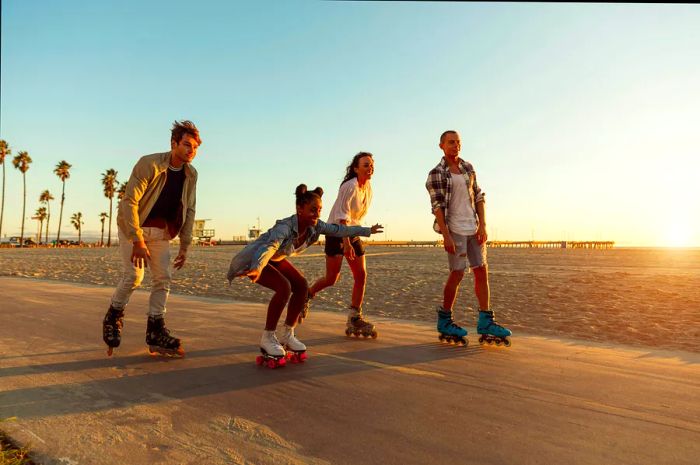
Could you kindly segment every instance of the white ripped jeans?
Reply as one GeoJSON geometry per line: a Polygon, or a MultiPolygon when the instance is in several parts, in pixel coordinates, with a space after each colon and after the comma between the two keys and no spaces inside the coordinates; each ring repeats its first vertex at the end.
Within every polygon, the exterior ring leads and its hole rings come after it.
{"type": "MultiPolygon", "coordinates": [[[[151,273],[152,283],[148,312],[148,316],[163,316],[166,311],[166,302],[169,294],[172,275],[170,267],[170,255],[169,244],[171,239],[167,230],[153,227],[143,227],[143,237],[150,254],[150,258],[147,262],[151,273]]],[[[122,260],[123,275],[112,297],[111,303],[113,308],[124,308],[128,302],[134,290],[141,285],[144,277],[145,269],[135,267],[130,259],[133,249],[133,242],[126,237],[120,229],[118,234],[120,252],[122,260]]]]}

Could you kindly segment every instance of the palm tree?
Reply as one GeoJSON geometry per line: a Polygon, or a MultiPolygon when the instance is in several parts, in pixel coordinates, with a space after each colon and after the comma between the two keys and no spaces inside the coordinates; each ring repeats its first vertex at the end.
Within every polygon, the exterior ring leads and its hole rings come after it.
{"type": "Polygon", "coordinates": [[[3,173],[2,197],[0,209],[0,237],[2,237],[2,227],[4,211],[5,180],[5,164],[4,162],[7,155],[11,154],[11,150],[8,143],[4,140],[0,140],[0,165],[2,165],[3,173]]]}
{"type": "Polygon", "coordinates": [[[49,191],[50,190],[44,190],[40,195],[39,199],[40,203],[47,205],[46,225],[45,240],[48,245],[48,234],[50,218],[50,201],[55,199],[49,191]]]}
{"type": "Polygon", "coordinates": [[[126,181],[121,184],[117,191],[117,195],[118,201],[120,201],[124,198],[126,191],[127,183],[126,181]]]}
{"type": "Polygon", "coordinates": [[[62,191],[58,230],[56,240],[56,244],[58,247],[60,240],[60,235],[62,219],[62,215],[65,198],[65,181],[71,176],[69,171],[72,166],[67,161],[63,160],[55,166],[54,172],[61,180],[63,184],[62,191]]]}
{"type": "Polygon", "coordinates": [[[14,167],[22,172],[23,178],[23,209],[21,227],[20,243],[20,247],[24,247],[24,227],[25,223],[26,203],[26,172],[29,168],[29,164],[31,164],[32,160],[27,151],[20,151],[13,159],[13,163],[14,167]]]}
{"type": "Polygon", "coordinates": [[[72,224],[78,232],[79,235],[78,240],[78,245],[82,245],[81,236],[82,226],[84,223],[82,220],[82,212],[78,212],[73,214],[70,220],[72,224]]]}
{"type": "Polygon", "coordinates": [[[99,217],[101,222],[101,237],[100,246],[104,246],[104,240],[103,242],[104,236],[104,226],[105,220],[110,216],[105,212],[99,213],[99,217]]]}
{"type": "Polygon", "coordinates": [[[39,232],[39,236],[38,240],[39,244],[41,244],[42,232],[43,227],[43,223],[47,218],[47,211],[46,207],[41,207],[36,210],[34,219],[35,217],[40,223],[39,232]]]}
{"type": "Polygon", "coordinates": [[[111,229],[113,206],[113,198],[116,191],[116,186],[118,185],[117,176],[117,172],[113,169],[109,169],[104,173],[102,174],[102,178],[103,190],[105,197],[109,198],[109,212],[108,235],[108,239],[107,246],[110,247],[111,245],[111,229]]]}

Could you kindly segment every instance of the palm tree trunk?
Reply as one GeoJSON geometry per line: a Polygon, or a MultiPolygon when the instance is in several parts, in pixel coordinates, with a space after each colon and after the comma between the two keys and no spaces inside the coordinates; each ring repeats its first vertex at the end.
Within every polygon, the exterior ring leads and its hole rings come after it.
{"type": "Polygon", "coordinates": [[[108,235],[108,241],[107,246],[110,247],[111,245],[111,230],[112,214],[113,204],[111,196],[110,198],[110,211],[109,216],[108,235]]]}
{"type": "Polygon", "coordinates": [[[0,209],[0,237],[2,237],[2,226],[4,213],[5,181],[5,164],[4,161],[2,165],[3,169],[3,178],[2,193],[2,197],[0,209]]]}
{"type": "Polygon", "coordinates": [[[40,220],[40,225],[39,232],[38,243],[40,246],[41,242],[42,234],[43,224],[43,220],[40,220]]]}
{"type": "Polygon", "coordinates": [[[24,193],[23,202],[23,209],[21,226],[20,247],[24,247],[24,228],[25,224],[26,202],[26,173],[23,173],[23,195],[24,193]]]}
{"type": "Polygon", "coordinates": [[[65,179],[63,182],[61,201],[61,204],[59,216],[58,232],[57,233],[56,243],[57,247],[59,245],[61,228],[62,219],[62,215],[65,197],[65,179]]]}
{"type": "Polygon", "coordinates": [[[78,230],[79,234],[79,238],[78,245],[80,246],[82,241],[81,240],[81,227],[79,227],[78,230]]]}
{"type": "Polygon", "coordinates": [[[47,209],[48,211],[46,221],[45,239],[47,246],[48,244],[48,235],[50,215],[50,201],[47,200],[47,209]]]}
{"type": "Polygon", "coordinates": [[[102,221],[101,233],[101,237],[100,246],[104,247],[104,218],[102,221]]]}

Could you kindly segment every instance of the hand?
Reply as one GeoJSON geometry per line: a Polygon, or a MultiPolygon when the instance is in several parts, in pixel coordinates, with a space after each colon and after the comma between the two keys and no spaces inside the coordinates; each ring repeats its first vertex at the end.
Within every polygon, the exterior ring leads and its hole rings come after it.
{"type": "Polygon", "coordinates": [[[185,264],[186,260],[187,251],[182,249],[181,248],[179,252],[173,263],[174,268],[178,270],[182,268],[185,264]]]}
{"type": "Polygon", "coordinates": [[[383,233],[383,226],[379,224],[376,224],[371,227],[371,234],[383,233]]]}
{"type": "Polygon", "coordinates": [[[443,234],[444,243],[444,247],[447,252],[453,255],[456,251],[456,247],[454,242],[449,232],[443,234]]]}
{"type": "Polygon", "coordinates": [[[137,268],[141,269],[148,266],[148,261],[151,257],[150,253],[145,243],[146,242],[134,242],[131,257],[131,261],[133,265],[137,268]]]}
{"type": "Polygon", "coordinates": [[[486,227],[484,224],[480,224],[476,232],[476,238],[479,244],[482,244],[486,242],[488,236],[486,231],[486,227]]]}
{"type": "Polygon", "coordinates": [[[257,270],[251,270],[246,273],[246,276],[250,278],[253,283],[255,283],[259,280],[260,276],[260,272],[257,270]]]}
{"type": "Polygon", "coordinates": [[[348,244],[344,244],[344,256],[349,260],[353,260],[357,257],[356,256],[354,249],[350,243],[348,241],[348,244]]]}

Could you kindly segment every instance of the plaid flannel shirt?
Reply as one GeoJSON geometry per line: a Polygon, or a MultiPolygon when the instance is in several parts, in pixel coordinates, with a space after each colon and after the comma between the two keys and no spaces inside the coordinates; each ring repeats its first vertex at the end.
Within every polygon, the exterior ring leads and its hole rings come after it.
{"type": "MultiPolygon", "coordinates": [[[[426,188],[430,194],[431,206],[431,213],[434,213],[439,208],[443,209],[446,224],[448,221],[449,214],[448,209],[452,192],[452,183],[454,174],[450,173],[448,165],[444,157],[443,157],[438,165],[429,172],[426,184],[426,188]]],[[[475,170],[469,162],[459,159],[458,165],[464,179],[467,183],[467,190],[470,196],[471,205],[478,225],[479,219],[476,213],[476,203],[485,202],[484,194],[477,183],[475,170]]],[[[436,218],[434,221],[433,228],[437,233],[441,233],[436,218]]]]}

